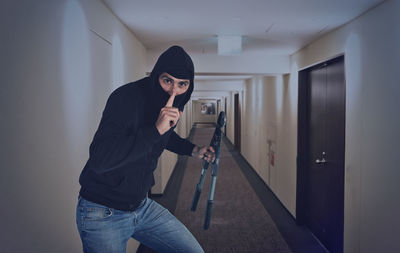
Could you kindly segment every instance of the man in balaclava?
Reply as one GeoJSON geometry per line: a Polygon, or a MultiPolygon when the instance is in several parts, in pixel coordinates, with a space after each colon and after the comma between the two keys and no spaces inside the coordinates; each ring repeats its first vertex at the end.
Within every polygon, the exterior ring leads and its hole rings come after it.
{"type": "Polygon", "coordinates": [[[147,197],[147,193],[154,184],[153,172],[156,168],[158,159],[164,149],[183,155],[189,155],[212,162],[215,158],[213,147],[200,147],[178,136],[174,129],[193,91],[194,67],[190,57],[180,46],[172,46],[160,56],[149,77],[124,85],[113,91],[108,99],[97,131],[90,146],[90,156],[80,176],[81,189],[79,194],[76,218],[78,229],[82,242],[84,252],[125,252],[128,239],[132,237],[158,252],[203,252],[201,246],[184,225],[165,208],[147,197]]]}

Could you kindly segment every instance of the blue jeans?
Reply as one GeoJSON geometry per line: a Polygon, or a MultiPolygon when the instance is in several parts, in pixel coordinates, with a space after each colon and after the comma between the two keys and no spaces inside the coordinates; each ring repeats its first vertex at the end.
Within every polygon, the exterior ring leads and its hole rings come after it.
{"type": "Polygon", "coordinates": [[[145,198],[135,211],[122,211],[91,202],[81,197],[79,197],[76,213],[76,219],[79,232],[82,242],[84,252],[102,252],[113,253],[126,252],[127,242],[131,237],[158,252],[179,252],[192,253],[204,252],[198,242],[185,226],[174,216],[168,210],[149,198],[145,198]]]}

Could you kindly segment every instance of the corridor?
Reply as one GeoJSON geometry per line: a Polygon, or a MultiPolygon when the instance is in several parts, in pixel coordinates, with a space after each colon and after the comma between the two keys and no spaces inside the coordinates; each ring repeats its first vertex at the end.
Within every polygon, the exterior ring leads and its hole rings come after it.
{"type": "MultiPolygon", "coordinates": [[[[228,139],[224,136],[221,148],[222,148],[210,228],[203,231],[204,218],[210,183],[211,169],[208,171],[198,206],[195,212],[190,211],[195,187],[199,179],[202,164],[196,158],[180,156],[169,183],[164,192],[163,196],[152,196],[152,198],[170,210],[193,234],[207,253],[272,253],[276,252],[287,253],[293,252],[310,253],[326,252],[324,249],[306,228],[297,226],[294,219],[274,195],[262,180],[246,161],[234,148],[228,139]]],[[[215,129],[214,125],[198,123],[194,126],[189,137],[194,143],[201,145],[208,145],[215,129]]],[[[139,247],[138,253],[155,252],[144,246],[139,247]]]]}

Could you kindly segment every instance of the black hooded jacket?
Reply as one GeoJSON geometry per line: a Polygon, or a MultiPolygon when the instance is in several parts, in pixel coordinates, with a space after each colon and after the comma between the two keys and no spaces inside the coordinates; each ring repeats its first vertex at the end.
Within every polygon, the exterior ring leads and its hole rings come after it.
{"type": "Polygon", "coordinates": [[[90,201],[120,210],[134,210],[145,197],[150,188],[154,185],[153,172],[156,168],[158,159],[164,149],[183,155],[191,155],[194,145],[189,141],[178,136],[172,128],[161,136],[155,126],[161,108],[165,106],[169,96],[161,87],[158,80],[160,74],[166,72],[177,78],[184,79],[190,79],[190,87],[185,93],[175,97],[174,106],[183,111],[184,106],[189,100],[193,89],[194,67],[192,61],[189,56],[181,47],[173,46],[166,51],[160,56],[149,77],[144,78],[135,82],[126,84],[114,90],[108,99],[97,131],[90,146],[90,156],[80,176],[79,181],[81,185],[80,195],[90,201]]]}

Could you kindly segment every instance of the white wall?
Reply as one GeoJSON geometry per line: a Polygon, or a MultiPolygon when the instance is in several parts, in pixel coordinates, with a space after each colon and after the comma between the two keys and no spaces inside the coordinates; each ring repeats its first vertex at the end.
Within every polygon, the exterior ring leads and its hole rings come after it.
{"type": "Polygon", "coordinates": [[[264,141],[260,135],[260,131],[264,132],[266,124],[265,123],[265,116],[262,111],[264,108],[262,107],[263,95],[262,91],[263,85],[263,76],[256,76],[246,81],[245,103],[243,103],[242,110],[244,113],[244,117],[242,117],[242,128],[243,130],[241,144],[241,153],[246,159],[249,163],[265,181],[269,181],[268,180],[263,173],[264,169],[260,167],[259,160],[259,156],[265,151],[259,150],[258,146],[262,143],[266,142],[266,138],[264,141]]]}
{"type": "MultiPolygon", "coordinates": [[[[398,194],[400,190],[399,184],[400,174],[399,168],[400,160],[398,149],[400,122],[398,115],[400,89],[399,80],[400,52],[400,15],[400,0],[389,0],[351,22],[321,38],[298,52],[291,57],[291,70],[290,87],[297,87],[297,72],[301,69],[344,53],[345,57],[346,92],[346,132],[345,175],[345,211],[344,240],[345,252],[351,253],[358,252],[400,252],[400,243],[398,239],[400,232],[400,199],[398,194]]],[[[297,99],[294,95],[290,102],[297,105],[297,99]]],[[[287,156],[293,157],[295,153],[291,153],[287,156]]]]}
{"type": "Polygon", "coordinates": [[[247,80],[242,102],[242,116],[241,125],[242,133],[241,138],[242,148],[241,150],[242,154],[260,176],[285,206],[292,215],[295,216],[296,176],[296,162],[295,155],[286,156],[288,154],[296,154],[297,148],[295,141],[297,137],[292,132],[296,133],[296,121],[297,111],[290,108],[289,90],[287,76],[277,75],[275,76],[256,76],[247,80]],[[273,165],[270,164],[269,155],[270,150],[274,152],[275,160],[273,165]]]}
{"type": "Polygon", "coordinates": [[[192,116],[192,100],[189,100],[185,107],[184,113],[185,115],[186,127],[186,131],[185,136],[187,136],[189,135],[193,125],[192,116]]]}
{"type": "MultiPolygon", "coordinates": [[[[223,56],[212,54],[203,54],[191,53],[190,55],[195,66],[195,72],[198,73],[246,73],[257,74],[261,73],[265,74],[288,73],[289,71],[289,56],[285,55],[273,55],[260,52],[236,56],[223,56]]],[[[147,58],[148,65],[147,66],[147,71],[151,71],[155,62],[162,51],[160,50],[149,50],[147,58]]],[[[166,48],[162,50],[168,49],[166,48]]]]}
{"type": "Polygon", "coordinates": [[[289,74],[278,77],[278,85],[276,90],[277,128],[276,136],[277,140],[276,145],[276,163],[275,168],[277,172],[276,183],[276,192],[278,197],[292,215],[295,217],[296,203],[297,168],[296,167],[297,145],[297,103],[293,103],[297,100],[297,86],[289,82],[290,75],[289,74]]]}
{"type": "Polygon", "coordinates": [[[236,93],[232,92],[229,92],[229,94],[227,97],[226,119],[226,137],[230,140],[232,144],[236,144],[234,142],[234,94],[236,93]]]}
{"type": "MultiPolygon", "coordinates": [[[[240,91],[244,89],[244,79],[242,78],[236,78],[232,77],[229,79],[220,79],[222,80],[214,79],[216,80],[210,79],[204,79],[206,80],[200,79],[196,79],[194,80],[195,84],[194,95],[201,91],[205,91],[209,92],[209,96],[211,97],[215,97],[214,92],[221,92],[240,91]]],[[[227,94],[226,92],[225,95],[227,94]]]]}
{"type": "Polygon", "coordinates": [[[169,179],[172,173],[178,158],[178,155],[167,150],[164,150],[158,161],[157,167],[153,174],[154,174],[155,184],[151,189],[151,193],[154,194],[163,194],[169,179]]]}
{"type": "MultiPolygon", "coordinates": [[[[1,40],[0,49],[1,82],[0,101],[1,128],[0,135],[1,146],[0,157],[0,195],[3,206],[1,212],[3,231],[0,238],[1,252],[81,252],[81,244],[75,224],[75,210],[79,188],[78,177],[88,157],[89,145],[96,130],[108,95],[117,86],[144,76],[146,63],[146,51],[142,44],[122,25],[100,1],[91,0],[81,1],[3,1],[0,11],[1,40]]],[[[135,252],[135,244],[129,246],[129,252],[135,252]]]]}

